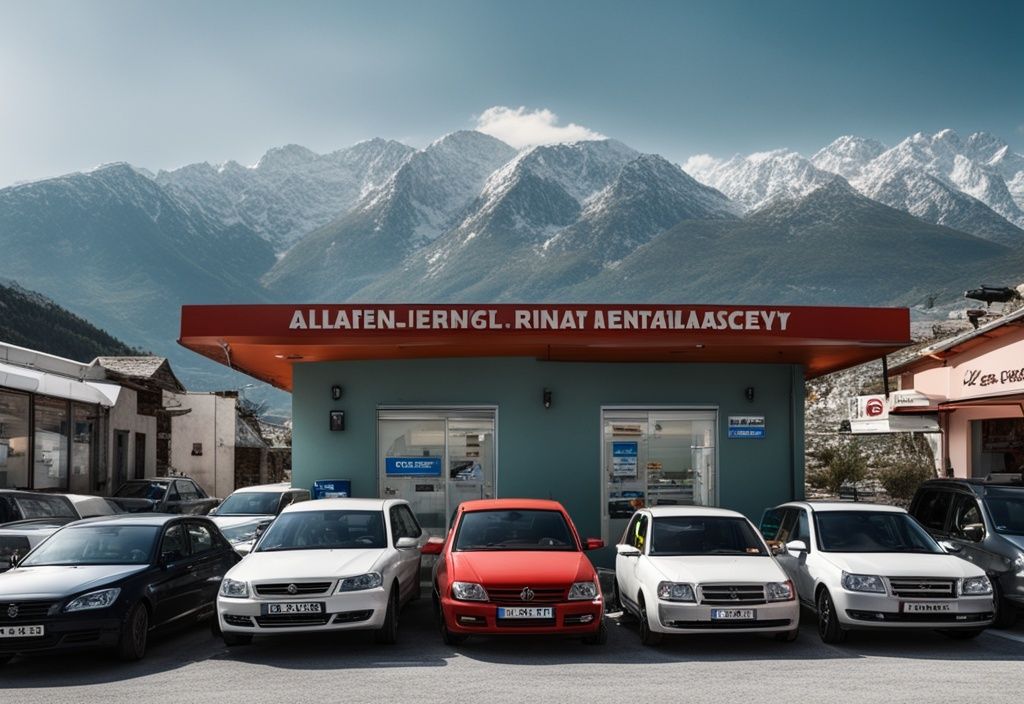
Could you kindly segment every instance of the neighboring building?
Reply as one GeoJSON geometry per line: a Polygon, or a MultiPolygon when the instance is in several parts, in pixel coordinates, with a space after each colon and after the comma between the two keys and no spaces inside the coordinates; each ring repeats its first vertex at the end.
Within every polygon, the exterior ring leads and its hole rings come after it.
{"type": "Polygon", "coordinates": [[[564,502],[583,532],[615,542],[634,507],[647,504],[705,504],[734,508],[756,518],[765,507],[804,495],[804,380],[884,356],[910,343],[909,312],[905,309],[644,305],[378,305],[184,306],[179,343],[211,359],[293,393],[293,485],[309,489],[316,480],[349,480],[352,495],[407,498],[430,533],[443,534],[454,509],[461,500],[496,496],[554,498],[564,502]]]}
{"type": "Polygon", "coordinates": [[[901,408],[898,402],[889,413],[937,414],[939,426],[942,432],[941,465],[950,476],[967,477],[987,477],[991,474],[1024,472],[1024,307],[978,328],[926,347],[915,357],[891,369],[891,374],[898,377],[900,393],[908,394],[913,403],[901,408]]]}

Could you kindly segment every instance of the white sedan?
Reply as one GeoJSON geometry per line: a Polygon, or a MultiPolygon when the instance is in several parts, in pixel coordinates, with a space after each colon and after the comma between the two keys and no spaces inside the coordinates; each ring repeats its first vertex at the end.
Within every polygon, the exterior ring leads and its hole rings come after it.
{"type": "Polygon", "coordinates": [[[420,527],[407,502],[400,500],[334,498],[301,502],[287,507],[265,532],[252,552],[225,575],[217,599],[217,626],[227,646],[248,643],[256,635],[359,629],[376,631],[377,641],[389,643],[396,641],[400,608],[408,601],[419,596],[421,550],[429,537],[420,527]]]}
{"type": "Polygon", "coordinates": [[[617,548],[613,602],[617,599],[623,609],[639,619],[641,642],[650,645],[658,643],[664,633],[744,633],[767,632],[782,640],[792,641],[798,636],[799,607],[794,586],[772,556],[768,547],[748,519],[739,513],[722,509],[685,506],[657,506],[639,510],[633,516],[617,548]]]}
{"type": "Polygon", "coordinates": [[[819,634],[826,643],[841,643],[850,629],[935,628],[954,638],[971,638],[992,622],[994,612],[993,587],[982,569],[953,555],[947,554],[907,512],[895,506],[831,502],[791,502],[769,510],[762,521],[762,531],[780,550],[777,560],[796,584],[801,600],[817,613],[819,634]]]}

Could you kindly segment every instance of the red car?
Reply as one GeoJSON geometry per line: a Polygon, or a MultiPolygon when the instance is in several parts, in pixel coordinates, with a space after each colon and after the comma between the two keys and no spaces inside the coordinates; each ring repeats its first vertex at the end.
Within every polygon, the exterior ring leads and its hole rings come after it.
{"type": "Polygon", "coordinates": [[[441,555],[434,572],[433,596],[442,636],[446,644],[458,644],[473,634],[553,634],[582,637],[587,643],[602,644],[608,638],[603,619],[604,603],[596,571],[583,551],[603,548],[604,542],[595,538],[582,541],[566,510],[556,501],[526,499],[497,499],[465,502],[459,506],[445,543],[427,544],[422,553],[441,555]]]}

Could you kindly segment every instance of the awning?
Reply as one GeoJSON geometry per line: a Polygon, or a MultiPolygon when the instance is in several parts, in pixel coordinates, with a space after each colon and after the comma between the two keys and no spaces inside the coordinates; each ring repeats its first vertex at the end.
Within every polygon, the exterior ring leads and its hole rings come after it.
{"type": "Polygon", "coordinates": [[[82,381],[50,373],[0,362],[0,387],[8,388],[81,402],[111,407],[115,405],[121,389],[118,385],[99,382],[82,381]]]}

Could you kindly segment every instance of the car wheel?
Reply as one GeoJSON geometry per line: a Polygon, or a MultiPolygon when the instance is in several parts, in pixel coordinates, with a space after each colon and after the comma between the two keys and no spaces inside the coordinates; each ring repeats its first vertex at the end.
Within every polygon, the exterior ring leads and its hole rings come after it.
{"type": "Polygon", "coordinates": [[[454,646],[465,642],[468,636],[461,634],[455,634],[449,631],[447,627],[440,599],[435,596],[436,610],[436,616],[438,621],[440,633],[444,644],[454,646]]]}
{"type": "Polygon", "coordinates": [[[643,645],[650,646],[654,646],[660,644],[663,635],[650,629],[649,618],[645,602],[644,602],[641,596],[640,603],[640,616],[639,620],[640,638],[643,645]]]}
{"type": "Polygon", "coordinates": [[[845,640],[847,632],[841,626],[838,620],[834,603],[827,589],[822,589],[818,597],[817,607],[818,617],[818,631],[822,641],[831,644],[839,644],[845,640]]]}
{"type": "Polygon", "coordinates": [[[226,646],[231,647],[246,645],[252,644],[253,636],[248,634],[241,634],[230,632],[222,632],[221,636],[226,646]]]}
{"type": "Polygon", "coordinates": [[[945,636],[955,640],[966,640],[976,638],[982,633],[984,629],[948,629],[940,631],[945,636]]]}
{"type": "Polygon", "coordinates": [[[606,644],[608,637],[608,631],[603,619],[602,619],[599,627],[596,633],[592,635],[583,638],[583,643],[587,645],[602,645],[606,644]]]}
{"type": "Polygon", "coordinates": [[[143,603],[139,602],[132,607],[122,622],[117,650],[118,657],[122,660],[129,661],[136,661],[141,659],[145,654],[148,638],[149,623],[148,625],[149,616],[147,608],[143,603]]]}
{"type": "Polygon", "coordinates": [[[775,633],[774,636],[775,640],[782,642],[791,642],[796,641],[799,635],[799,628],[796,628],[789,631],[775,633]]]}
{"type": "Polygon", "coordinates": [[[398,603],[398,589],[396,585],[393,585],[389,597],[387,609],[385,616],[384,622],[380,628],[375,632],[375,642],[383,644],[393,644],[397,641],[399,608],[398,603]]]}
{"type": "Polygon", "coordinates": [[[1002,591],[997,584],[993,581],[994,589],[995,617],[992,625],[997,628],[1010,628],[1016,623],[1019,614],[1017,608],[1003,596],[1002,591]]]}

